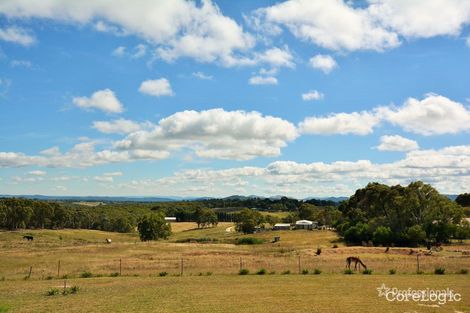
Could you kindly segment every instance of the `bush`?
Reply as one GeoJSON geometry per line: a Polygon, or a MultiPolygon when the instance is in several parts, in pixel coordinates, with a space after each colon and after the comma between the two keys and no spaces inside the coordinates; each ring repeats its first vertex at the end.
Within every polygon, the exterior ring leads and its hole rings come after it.
{"type": "Polygon", "coordinates": [[[419,270],[420,271],[418,271],[415,273],[419,275],[424,274],[424,271],[419,270]]]}
{"type": "Polygon", "coordinates": [[[164,271],[162,272],[160,272],[159,275],[160,277],[164,277],[168,275],[168,273],[164,271]]]}
{"type": "Polygon", "coordinates": [[[138,224],[139,238],[140,236],[141,241],[145,241],[163,239],[167,239],[171,234],[171,228],[170,224],[166,222],[162,213],[157,214],[153,213],[142,218],[138,224]]]}
{"type": "Polygon", "coordinates": [[[322,273],[322,271],[320,269],[316,268],[315,267],[313,274],[318,275],[322,273]]]}
{"type": "Polygon", "coordinates": [[[82,272],[80,275],[81,278],[89,278],[93,276],[91,272],[85,271],[87,272],[82,272]]]}
{"type": "Polygon", "coordinates": [[[309,273],[308,269],[303,269],[301,273],[304,275],[307,275],[309,273]]]}
{"type": "Polygon", "coordinates": [[[239,273],[237,274],[242,275],[248,275],[249,274],[249,270],[247,269],[240,269],[239,273]]]}
{"type": "Polygon", "coordinates": [[[249,245],[260,244],[264,243],[264,240],[262,239],[250,237],[247,237],[243,238],[238,238],[236,243],[239,245],[249,245]]]}
{"type": "Polygon", "coordinates": [[[289,275],[291,273],[290,270],[285,270],[287,271],[284,271],[280,274],[285,275],[289,275]]]}
{"type": "Polygon", "coordinates": [[[46,277],[46,280],[52,280],[53,278],[54,277],[50,275],[46,277]]]}
{"type": "Polygon", "coordinates": [[[261,269],[255,274],[260,275],[265,275],[267,273],[266,269],[263,268],[261,269]]]}
{"type": "Polygon", "coordinates": [[[390,275],[392,275],[396,274],[396,269],[390,269],[389,272],[390,275]]]}
{"type": "Polygon", "coordinates": [[[362,273],[365,275],[371,275],[372,274],[372,270],[370,269],[365,269],[362,273]]]}
{"type": "Polygon", "coordinates": [[[354,271],[350,269],[346,269],[344,272],[344,274],[350,275],[354,274],[354,271]]]}
{"type": "Polygon", "coordinates": [[[434,274],[438,275],[442,275],[445,274],[445,268],[439,267],[440,268],[436,268],[434,272],[434,274]]]}
{"type": "Polygon", "coordinates": [[[118,277],[119,275],[119,273],[118,272],[114,272],[110,274],[110,277],[118,277]]]}
{"type": "Polygon", "coordinates": [[[462,274],[468,274],[468,270],[466,269],[462,269],[457,273],[462,274]]]}
{"type": "Polygon", "coordinates": [[[58,288],[50,288],[46,293],[47,296],[53,296],[59,294],[60,292],[58,288]]]}
{"type": "Polygon", "coordinates": [[[271,271],[270,273],[269,271],[269,275],[274,275],[277,273],[275,271],[271,271]]]}
{"type": "Polygon", "coordinates": [[[71,294],[75,294],[79,292],[78,291],[81,289],[79,287],[75,285],[75,286],[70,287],[70,292],[71,294]]]}

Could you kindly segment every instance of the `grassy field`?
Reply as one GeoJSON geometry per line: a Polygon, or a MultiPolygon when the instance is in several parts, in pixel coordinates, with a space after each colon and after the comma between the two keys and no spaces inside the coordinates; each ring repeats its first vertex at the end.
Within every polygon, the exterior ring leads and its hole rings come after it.
{"type": "Polygon", "coordinates": [[[85,230],[33,230],[9,232],[0,232],[0,312],[9,308],[8,312],[52,312],[66,304],[69,312],[280,312],[291,312],[301,309],[311,312],[331,312],[328,308],[335,308],[333,312],[376,312],[377,304],[387,312],[464,312],[470,312],[470,275],[455,274],[464,268],[470,270],[470,257],[463,255],[461,251],[470,250],[469,242],[444,247],[444,251],[420,257],[420,270],[424,271],[423,275],[416,275],[416,254],[409,255],[410,248],[392,248],[387,254],[382,247],[346,247],[332,231],[270,231],[249,236],[265,240],[261,245],[235,245],[236,239],[248,236],[234,232],[231,223],[221,223],[215,228],[197,229],[195,223],[177,223],[172,225],[174,233],[168,241],[141,242],[136,234],[124,234],[85,230]],[[462,301],[437,308],[410,303],[390,303],[377,296],[377,289],[382,283],[401,288],[452,288],[463,294],[462,301]],[[373,275],[344,275],[345,259],[349,255],[359,256],[373,271],[373,275]],[[61,286],[65,278],[69,285],[79,285],[80,293],[72,295],[47,297],[45,293],[49,288],[61,286]],[[237,276],[240,266],[254,273],[263,268],[272,275],[259,275],[237,276]],[[311,272],[320,268],[322,275],[299,275],[299,269],[311,272]],[[433,275],[436,267],[444,267],[447,275],[433,275]],[[23,241],[22,236],[27,233],[35,236],[34,242],[23,241]],[[275,243],[270,242],[274,236],[280,236],[282,241],[275,243]],[[79,278],[86,272],[92,273],[93,278],[79,278]],[[109,277],[120,270],[121,265],[122,277],[109,277]],[[318,247],[322,248],[321,256],[314,256],[318,247]],[[388,275],[389,269],[396,269],[397,275],[388,275]],[[168,277],[159,277],[160,272],[168,272],[168,277]],[[105,244],[105,238],[112,238],[112,244],[105,244]],[[179,276],[183,262],[183,278],[179,276]],[[288,270],[291,275],[283,275],[288,270]]]}

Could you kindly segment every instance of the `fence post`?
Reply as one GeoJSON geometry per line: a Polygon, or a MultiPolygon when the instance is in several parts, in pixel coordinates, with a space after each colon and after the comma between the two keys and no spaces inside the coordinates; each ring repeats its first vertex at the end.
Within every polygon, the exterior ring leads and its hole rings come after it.
{"type": "Polygon", "coordinates": [[[299,254],[298,259],[298,272],[300,275],[301,271],[301,257],[299,254]]]}
{"type": "Polygon", "coordinates": [[[239,266],[240,271],[241,271],[243,267],[242,258],[243,257],[240,257],[240,261],[239,266]]]}
{"type": "Polygon", "coordinates": [[[66,287],[67,289],[66,284],[66,280],[64,280],[64,296],[66,293],[66,287]]]}
{"type": "Polygon", "coordinates": [[[420,272],[419,259],[419,254],[416,255],[417,265],[417,272],[419,273],[420,272]]]}
{"type": "Polygon", "coordinates": [[[57,277],[60,278],[60,264],[61,266],[60,262],[61,264],[60,260],[58,260],[58,264],[57,277]]]}
{"type": "Polygon", "coordinates": [[[28,275],[28,279],[31,277],[32,273],[32,266],[30,266],[29,274],[28,275]]]}
{"type": "Polygon", "coordinates": [[[122,273],[122,260],[120,257],[119,264],[119,274],[121,277],[122,273]]]}
{"type": "Polygon", "coordinates": [[[180,271],[180,276],[183,276],[184,266],[183,259],[181,256],[180,271]]]}

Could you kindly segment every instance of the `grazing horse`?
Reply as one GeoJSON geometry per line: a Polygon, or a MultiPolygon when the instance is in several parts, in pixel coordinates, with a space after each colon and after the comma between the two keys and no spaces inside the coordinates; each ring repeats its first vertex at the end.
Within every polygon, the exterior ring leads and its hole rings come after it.
{"type": "Polygon", "coordinates": [[[24,238],[22,239],[28,239],[26,240],[31,241],[35,238],[34,237],[30,235],[26,235],[22,237],[24,238]]]}
{"type": "Polygon", "coordinates": [[[357,266],[359,262],[359,271],[361,265],[365,268],[363,269],[367,269],[367,266],[361,261],[359,257],[358,257],[351,256],[346,258],[346,266],[350,271],[351,267],[351,263],[353,262],[355,263],[354,270],[357,270],[357,266]]]}
{"type": "Polygon", "coordinates": [[[111,244],[112,240],[110,238],[106,238],[105,242],[108,244],[111,244]]]}

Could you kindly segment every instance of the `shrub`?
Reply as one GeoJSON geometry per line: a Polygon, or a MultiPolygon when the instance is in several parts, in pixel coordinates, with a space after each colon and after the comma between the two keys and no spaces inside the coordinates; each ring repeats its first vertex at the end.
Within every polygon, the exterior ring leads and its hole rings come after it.
{"type": "Polygon", "coordinates": [[[80,275],[81,278],[89,278],[93,276],[91,272],[85,271],[86,272],[82,272],[80,275]]]}
{"type": "Polygon", "coordinates": [[[64,275],[60,278],[63,279],[67,279],[70,277],[68,275],[64,275]]]}
{"type": "Polygon", "coordinates": [[[70,286],[70,290],[69,288],[71,294],[74,294],[79,293],[77,292],[81,289],[77,286],[75,285],[71,287],[70,286]]]}
{"type": "Polygon", "coordinates": [[[160,272],[159,275],[160,277],[164,277],[168,275],[168,273],[164,271],[162,272],[160,272]]]}
{"type": "Polygon", "coordinates": [[[53,296],[59,294],[59,292],[60,292],[58,288],[50,288],[46,293],[47,296],[53,296]]]}
{"type": "Polygon", "coordinates": [[[354,274],[354,271],[350,269],[346,269],[344,272],[344,274],[350,275],[354,274]]]}
{"type": "Polygon", "coordinates": [[[370,269],[365,269],[362,273],[365,275],[371,275],[372,274],[372,270],[370,269]]]}
{"type": "Polygon", "coordinates": [[[287,271],[283,271],[282,274],[283,275],[289,275],[291,273],[290,270],[285,270],[287,271]]]}
{"type": "Polygon", "coordinates": [[[263,268],[261,269],[255,274],[260,275],[265,275],[267,273],[266,269],[263,268]]]}
{"type": "Polygon", "coordinates": [[[211,276],[212,274],[212,272],[206,272],[206,276],[211,276]]]}
{"type": "Polygon", "coordinates": [[[269,271],[269,275],[274,275],[277,273],[275,271],[271,271],[270,273],[269,271]]]}
{"type": "Polygon", "coordinates": [[[439,267],[440,268],[436,268],[434,272],[434,274],[438,275],[442,275],[445,274],[445,268],[439,267]]]}
{"type": "Polygon", "coordinates": [[[247,269],[240,269],[239,273],[237,274],[242,275],[248,275],[249,274],[249,270],[247,269]]]}
{"type": "Polygon", "coordinates": [[[390,269],[389,272],[390,275],[392,275],[396,274],[396,269],[390,269]]]}
{"type": "Polygon", "coordinates": [[[457,273],[462,274],[468,274],[468,270],[466,269],[462,269],[457,273]]]}
{"type": "Polygon", "coordinates": [[[316,268],[315,267],[313,274],[318,275],[322,273],[322,271],[320,269],[316,268]]]}
{"type": "Polygon", "coordinates": [[[303,269],[301,273],[304,275],[307,275],[309,273],[308,269],[303,269]]]}
{"type": "Polygon", "coordinates": [[[45,278],[47,280],[52,280],[53,278],[54,277],[50,275],[45,278]]]}
{"type": "Polygon", "coordinates": [[[419,270],[420,271],[418,271],[415,273],[419,275],[424,274],[424,271],[419,270]]]}
{"type": "Polygon", "coordinates": [[[110,277],[118,277],[119,275],[119,273],[118,272],[114,272],[110,274],[110,277]]]}
{"type": "Polygon", "coordinates": [[[238,238],[236,243],[240,245],[249,245],[260,244],[264,243],[264,240],[259,238],[249,237],[246,237],[242,238],[238,238]]]}

